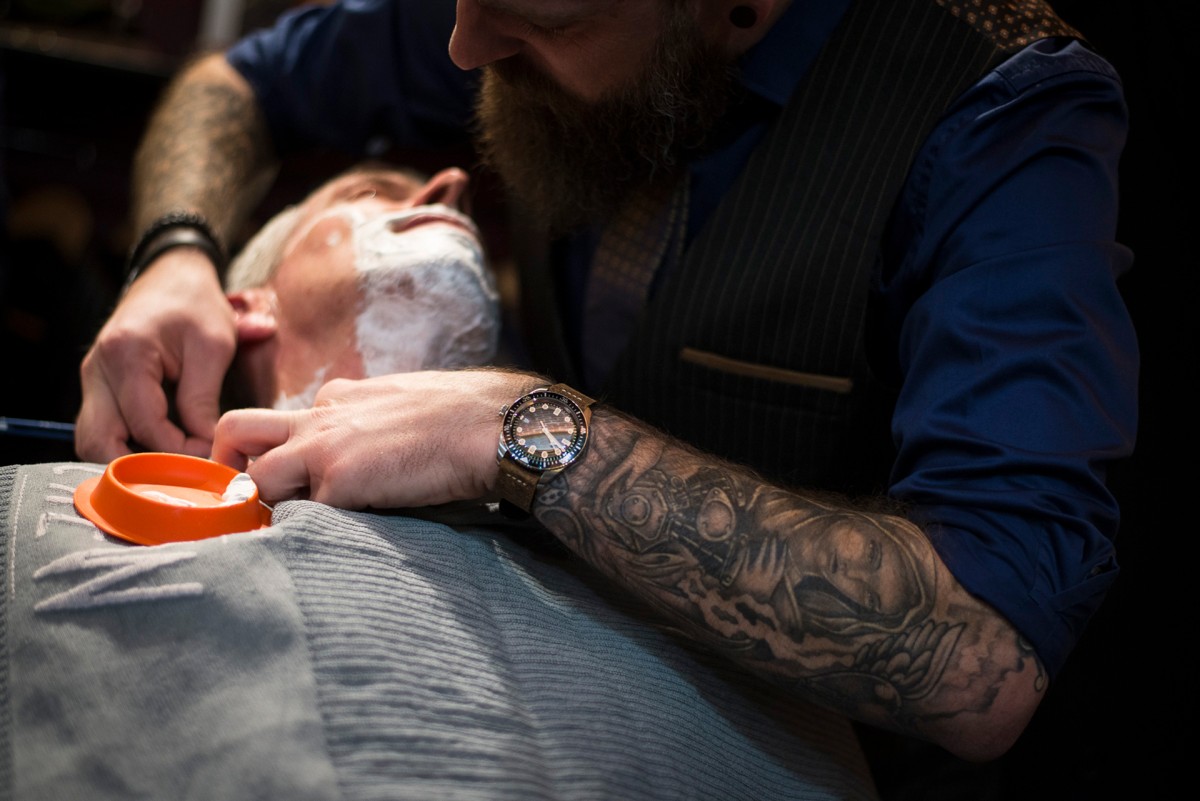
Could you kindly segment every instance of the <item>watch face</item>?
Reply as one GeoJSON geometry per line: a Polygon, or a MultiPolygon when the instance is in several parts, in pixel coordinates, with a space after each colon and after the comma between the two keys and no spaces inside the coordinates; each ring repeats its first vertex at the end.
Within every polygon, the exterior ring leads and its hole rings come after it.
{"type": "Polygon", "coordinates": [[[518,401],[507,413],[503,427],[504,443],[513,459],[527,467],[537,470],[553,469],[567,465],[579,455],[586,441],[587,423],[583,413],[574,403],[559,394],[543,390],[532,393],[518,401]]]}

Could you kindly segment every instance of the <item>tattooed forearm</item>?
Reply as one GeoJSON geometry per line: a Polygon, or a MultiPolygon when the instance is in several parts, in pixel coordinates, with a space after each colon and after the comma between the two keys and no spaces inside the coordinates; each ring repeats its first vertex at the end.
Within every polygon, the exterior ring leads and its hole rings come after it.
{"type": "Polygon", "coordinates": [[[182,74],[169,88],[154,115],[134,162],[134,219],[139,230],[167,211],[181,209],[198,211],[208,219],[218,236],[228,243],[242,217],[250,211],[273,175],[274,157],[265,124],[252,93],[223,62],[215,60],[220,56],[201,61],[182,74]]]}
{"type": "Polygon", "coordinates": [[[711,644],[765,674],[857,718],[914,732],[939,717],[986,713],[1010,673],[1034,668],[1035,660],[1004,621],[964,592],[941,564],[924,534],[904,517],[862,511],[771,486],[749,472],[695,452],[609,410],[598,409],[587,455],[539,494],[537,517],[580,555],[711,644]]]}

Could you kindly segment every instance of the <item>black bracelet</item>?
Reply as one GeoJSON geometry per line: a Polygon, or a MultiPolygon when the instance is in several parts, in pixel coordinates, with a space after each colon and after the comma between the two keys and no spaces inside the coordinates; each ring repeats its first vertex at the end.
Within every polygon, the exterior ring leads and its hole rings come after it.
{"type": "Polygon", "coordinates": [[[145,268],[166,251],[178,247],[188,246],[195,247],[202,251],[219,271],[225,268],[225,253],[205,218],[201,215],[189,212],[171,212],[155,220],[143,233],[130,254],[125,281],[125,289],[129,287],[145,268]]]}

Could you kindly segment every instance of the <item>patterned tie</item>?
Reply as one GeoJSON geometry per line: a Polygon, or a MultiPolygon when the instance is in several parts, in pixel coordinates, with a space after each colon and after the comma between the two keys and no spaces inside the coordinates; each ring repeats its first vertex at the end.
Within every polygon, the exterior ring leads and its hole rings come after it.
{"type": "Polygon", "coordinates": [[[1082,38],[1081,34],[1058,17],[1044,0],[1011,0],[1007,2],[997,2],[993,0],[936,0],[937,4],[947,9],[953,16],[966,22],[988,37],[1002,51],[1011,52],[1047,36],[1072,36],[1082,38]]]}
{"type": "Polygon", "coordinates": [[[594,257],[586,288],[582,346],[585,382],[590,389],[596,390],[601,386],[630,336],[647,298],[654,276],[666,257],[673,264],[682,252],[688,205],[688,181],[685,175],[642,185],[618,211],[603,232],[594,257]]]}

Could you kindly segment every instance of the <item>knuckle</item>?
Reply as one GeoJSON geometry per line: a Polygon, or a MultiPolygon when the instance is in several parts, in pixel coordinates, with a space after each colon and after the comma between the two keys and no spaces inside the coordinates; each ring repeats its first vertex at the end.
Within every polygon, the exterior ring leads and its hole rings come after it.
{"type": "Polygon", "coordinates": [[[351,391],[357,383],[356,381],[342,377],[336,377],[327,382],[318,390],[317,397],[327,397],[345,395],[351,391]]]}
{"type": "Polygon", "coordinates": [[[139,354],[144,351],[146,343],[145,338],[135,331],[125,327],[114,327],[98,338],[92,350],[85,361],[89,361],[100,363],[121,363],[125,361],[137,359],[139,354]]]}
{"type": "Polygon", "coordinates": [[[229,439],[235,437],[240,428],[241,416],[237,411],[231,411],[218,418],[214,431],[214,438],[229,439]]]}

